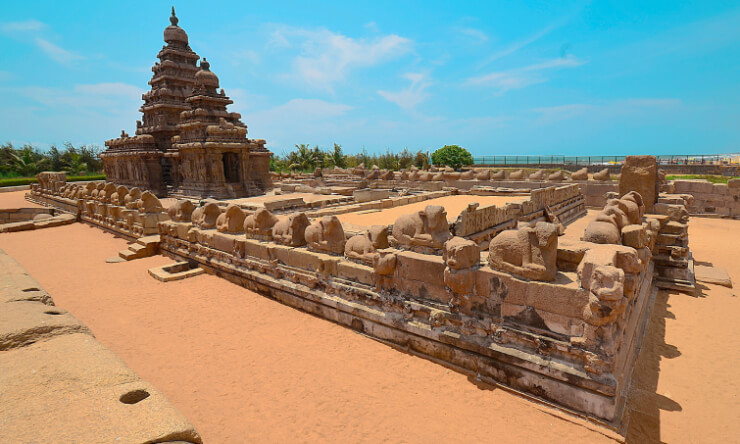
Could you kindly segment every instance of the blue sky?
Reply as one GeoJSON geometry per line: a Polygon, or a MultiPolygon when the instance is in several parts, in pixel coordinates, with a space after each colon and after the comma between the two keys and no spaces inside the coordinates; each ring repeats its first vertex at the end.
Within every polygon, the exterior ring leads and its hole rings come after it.
{"type": "MultiPolygon", "coordinates": [[[[514,1],[237,2],[219,1],[204,9],[202,2],[175,2],[180,24],[188,33],[192,49],[208,59],[227,94],[236,102],[229,109],[241,113],[252,138],[266,138],[269,148],[279,154],[302,142],[328,147],[335,142],[343,145],[345,152],[399,150],[432,150],[447,144],[460,144],[475,154],[555,154],[578,155],[712,153],[740,151],[740,5],[735,1],[671,1],[552,2],[514,1]]],[[[124,129],[133,134],[141,101],[167,25],[171,2],[28,2],[5,3],[0,20],[0,142],[31,143],[42,147],[67,141],[101,145],[124,129]]]]}

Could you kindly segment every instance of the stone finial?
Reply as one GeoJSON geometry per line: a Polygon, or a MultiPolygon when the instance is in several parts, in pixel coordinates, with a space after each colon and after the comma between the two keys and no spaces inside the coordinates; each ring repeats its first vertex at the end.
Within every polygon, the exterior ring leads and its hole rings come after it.
{"type": "Polygon", "coordinates": [[[175,10],[174,6],[172,6],[172,10],[170,19],[170,23],[174,26],[177,26],[179,21],[180,20],[176,17],[175,10]]]}

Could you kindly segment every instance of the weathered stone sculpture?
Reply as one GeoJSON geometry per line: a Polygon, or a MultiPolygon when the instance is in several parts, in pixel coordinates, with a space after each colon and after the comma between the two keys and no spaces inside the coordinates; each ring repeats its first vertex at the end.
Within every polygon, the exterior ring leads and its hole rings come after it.
{"type": "Polygon", "coordinates": [[[657,202],[656,184],[658,180],[658,174],[657,161],[655,156],[627,156],[621,170],[619,182],[619,192],[620,196],[624,195],[631,191],[636,191],[642,198],[647,212],[652,212],[654,204],[657,202]]]}
{"type": "Polygon", "coordinates": [[[416,246],[434,249],[441,249],[445,243],[451,236],[444,207],[429,205],[424,210],[414,213],[400,216],[393,225],[392,234],[399,246],[412,249],[416,246]]]}
{"type": "Polygon", "coordinates": [[[279,217],[272,230],[273,239],[277,242],[285,245],[294,246],[301,246],[306,245],[305,230],[311,224],[305,213],[298,213],[279,217]]]}
{"type": "Polygon", "coordinates": [[[150,214],[155,213],[160,213],[163,211],[163,207],[159,199],[150,191],[145,191],[141,196],[141,197],[137,202],[137,207],[140,213],[150,214]]]}
{"type": "Polygon", "coordinates": [[[238,233],[243,232],[245,219],[246,215],[238,205],[230,204],[223,213],[218,216],[216,224],[217,231],[228,233],[238,233]]]}
{"type": "Polygon", "coordinates": [[[571,177],[572,180],[588,180],[588,168],[584,167],[584,168],[580,169],[572,174],[571,177]]]}
{"type": "Polygon", "coordinates": [[[116,187],[116,191],[112,194],[110,198],[110,202],[114,205],[125,206],[125,198],[128,193],[128,187],[121,185],[116,187]]]}
{"type": "Polygon", "coordinates": [[[195,209],[192,213],[192,222],[194,226],[203,229],[209,229],[216,228],[218,218],[221,213],[219,206],[214,202],[208,202],[203,205],[195,209]]]}
{"type": "Polygon", "coordinates": [[[522,170],[514,170],[516,171],[511,172],[509,176],[509,179],[516,180],[523,180],[525,176],[524,171],[522,170]]]}
{"type": "Polygon", "coordinates": [[[192,214],[195,208],[193,203],[188,200],[177,200],[175,204],[168,208],[168,214],[171,220],[177,222],[188,222],[192,221],[192,214]]]}
{"type": "Polygon", "coordinates": [[[342,224],[336,216],[326,216],[316,220],[307,227],[305,231],[305,239],[309,249],[320,252],[324,252],[334,254],[343,254],[345,250],[345,245],[346,241],[342,224]]]}
{"type": "Polygon", "coordinates": [[[472,297],[475,285],[476,270],[480,257],[480,251],[477,244],[471,240],[460,237],[454,237],[444,243],[443,254],[443,259],[445,263],[444,278],[445,285],[449,288],[452,294],[450,305],[454,310],[459,310],[469,314],[472,310],[472,297]]]}
{"type": "MultiPolygon", "coordinates": [[[[633,191],[628,193],[622,199],[609,199],[605,207],[587,226],[582,239],[584,241],[602,244],[623,244],[623,229],[628,226],[635,225],[642,227],[642,222],[644,211],[644,205],[641,196],[636,192],[633,191]]],[[[641,243],[635,240],[636,235],[638,240],[642,235],[631,234],[627,236],[628,241],[632,243],[641,243]]],[[[634,227],[629,231],[635,231],[634,227]]]]}
{"type": "Polygon", "coordinates": [[[563,170],[557,170],[548,176],[548,180],[551,181],[561,181],[566,179],[567,178],[563,170]]]}
{"type": "Polygon", "coordinates": [[[529,175],[529,180],[535,181],[544,180],[545,178],[545,171],[540,169],[529,175]]]}
{"type": "Polygon", "coordinates": [[[471,180],[475,179],[476,175],[474,171],[473,170],[469,170],[461,173],[459,177],[462,180],[471,180]]]}
{"type": "Polygon", "coordinates": [[[389,170],[381,170],[381,172],[379,178],[381,180],[393,180],[394,178],[394,172],[389,170]]]}
{"type": "Polygon", "coordinates": [[[246,217],[244,223],[244,229],[247,237],[262,240],[271,240],[273,236],[273,228],[279,219],[265,208],[260,208],[254,213],[246,217]]]}
{"type": "Polygon", "coordinates": [[[604,169],[598,172],[593,174],[593,179],[597,181],[606,181],[610,180],[610,172],[608,168],[604,168],[604,169]]]}
{"type": "MultiPolygon", "coordinates": [[[[140,188],[135,187],[130,189],[128,194],[124,197],[124,202],[127,209],[137,209],[136,203],[142,194],[140,188]]],[[[93,196],[94,189],[91,193],[93,196]]]]}
{"type": "Polygon", "coordinates": [[[486,168],[486,169],[479,170],[475,176],[475,179],[478,180],[485,181],[490,180],[491,176],[491,170],[486,168]]]}
{"type": "Polygon", "coordinates": [[[501,180],[506,178],[505,174],[505,170],[501,169],[497,170],[491,174],[491,179],[496,180],[501,180]]]}
{"type": "Polygon", "coordinates": [[[514,230],[505,230],[492,239],[489,249],[489,264],[493,269],[509,273],[515,276],[531,280],[546,281],[553,281],[557,274],[557,246],[558,230],[556,225],[544,222],[539,222],[533,227],[525,227],[514,230]]]}
{"type": "Polygon", "coordinates": [[[346,242],[345,251],[345,256],[350,259],[366,263],[372,265],[376,250],[388,248],[388,227],[384,225],[373,225],[364,233],[353,236],[346,242]]]}
{"type": "Polygon", "coordinates": [[[394,249],[389,248],[378,250],[373,256],[373,268],[375,280],[375,286],[378,291],[393,289],[393,280],[397,262],[397,256],[394,249]]]}

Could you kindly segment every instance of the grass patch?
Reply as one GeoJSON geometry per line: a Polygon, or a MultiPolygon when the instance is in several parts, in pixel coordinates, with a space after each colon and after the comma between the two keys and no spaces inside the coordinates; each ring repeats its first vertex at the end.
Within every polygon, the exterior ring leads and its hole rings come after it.
{"type": "Polygon", "coordinates": [[[711,175],[667,175],[666,178],[668,180],[693,180],[702,179],[714,184],[725,184],[731,179],[735,179],[739,177],[735,176],[711,175]]]}
{"type": "MultiPolygon", "coordinates": [[[[35,177],[17,177],[15,178],[10,178],[0,179],[0,187],[19,186],[23,185],[27,185],[38,182],[35,177]]],[[[104,180],[107,176],[100,174],[102,175],[75,176],[71,176],[67,177],[67,182],[84,181],[104,180]]]]}

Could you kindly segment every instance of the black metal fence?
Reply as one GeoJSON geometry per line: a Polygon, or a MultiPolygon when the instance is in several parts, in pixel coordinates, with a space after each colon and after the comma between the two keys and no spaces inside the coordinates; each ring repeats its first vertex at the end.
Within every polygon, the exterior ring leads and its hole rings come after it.
{"type": "MultiPolygon", "coordinates": [[[[576,166],[607,165],[618,165],[623,163],[625,156],[577,156],[544,155],[540,156],[474,156],[474,165],[482,165],[502,167],[509,166],[540,165],[571,165],[576,166]]],[[[729,153],[723,154],[677,155],[656,155],[659,165],[692,165],[713,164],[717,165],[735,163],[740,159],[740,153],[729,153]]]]}

